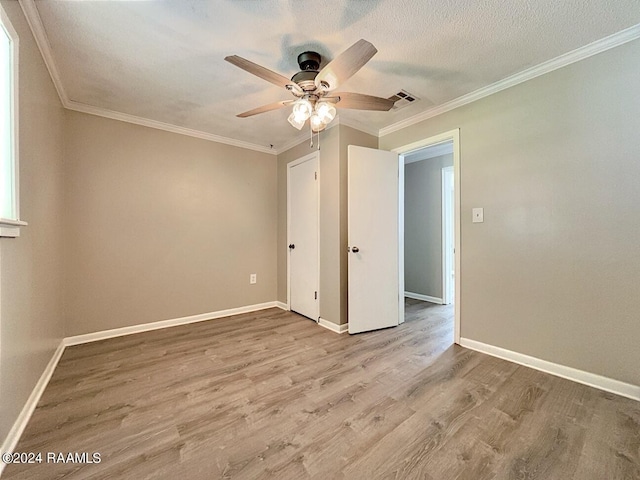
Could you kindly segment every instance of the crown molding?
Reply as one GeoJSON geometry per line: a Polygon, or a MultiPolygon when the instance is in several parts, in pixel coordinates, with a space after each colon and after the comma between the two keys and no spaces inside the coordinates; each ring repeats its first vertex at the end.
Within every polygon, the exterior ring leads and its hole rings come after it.
{"type": "Polygon", "coordinates": [[[356,120],[350,119],[346,119],[342,117],[338,116],[337,123],[360,131],[376,137],[379,135],[379,130],[356,120]]]}
{"type": "MultiPolygon", "coordinates": [[[[290,141],[276,149],[261,145],[234,139],[142,117],[136,116],[70,100],[63,86],[46,32],[34,0],[19,0],[22,9],[50,75],[63,107],[67,109],[157,129],[238,147],[275,155],[279,154],[303,142],[309,137],[307,133],[298,135],[290,141]]],[[[356,121],[345,121],[337,117],[327,129],[342,124],[375,136],[379,135],[377,130],[356,121]]]]}
{"type": "MultiPolygon", "coordinates": [[[[381,137],[452,110],[550,72],[634,40],[640,38],[640,24],[638,24],[542,63],[475,91],[390,125],[377,130],[358,121],[336,118],[329,128],[341,124],[377,137],[381,137]]],[[[194,137],[275,155],[279,154],[301,143],[307,138],[307,134],[297,136],[279,148],[275,149],[261,145],[234,139],[145,118],[114,111],[70,100],[63,86],[44,27],[36,6],[34,0],[18,0],[22,9],[63,106],[68,109],[194,137]]]]}
{"type": "Polygon", "coordinates": [[[68,97],[62,83],[57,67],[53,58],[51,47],[44,27],[36,6],[34,0],[18,0],[28,24],[32,32],[39,50],[43,58],[46,67],[50,75],[61,102],[65,108],[68,101],[68,97]]]}
{"type": "Polygon", "coordinates": [[[277,149],[276,150],[276,154],[279,155],[305,141],[309,141],[310,135],[307,131],[306,133],[297,135],[292,139],[277,149]]]}
{"type": "Polygon", "coordinates": [[[381,137],[452,110],[506,89],[587,58],[610,49],[640,38],[640,24],[638,24],[561,55],[552,59],[508,77],[490,85],[477,90],[403,120],[382,128],[378,132],[378,136],[381,137]]]}
{"type": "Polygon", "coordinates": [[[74,101],[67,101],[65,108],[75,111],[130,123],[161,130],[211,141],[270,154],[277,155],[276,150],[264,146],[196,130],[145,118],[97,107],[74,101]]]}
{"type": "MultiPolygon", "coordinates": [[[[306,141],[311,139],[310,134],[307,130],[305,132],[298,135],[278,149],[276,152],[278,155],[306,141]]],[[[323,131],[327,131],[340,124],[339,117],[336,117],[323,131]]]]}
{"type": "Polygon", "coordinates": [[[51,46],[48,40],[47,34],[36,6],[34,0],[18,0],[20,4],[56,90],[64,108],[71,110],[153,128],[215,142],[275,155],[277,154],[276,150],[265,146],[221,136],[205,132],[119,112],[70,100],[63,86],[58,69],[53,57],[51,46]]]}
{"type": "MultiPolygon", "coordinates": [[[[378,130],[357,121],[350,120],[346,120],[338,115],[329,125],[324,131],[330,130],[330,129],[339,125],[347,126],[367,134],[378,137],[378,130]]],[[[297,136],[276,150],[278,155],[310,139],[309,132],[297,135],[297,136]]]]}

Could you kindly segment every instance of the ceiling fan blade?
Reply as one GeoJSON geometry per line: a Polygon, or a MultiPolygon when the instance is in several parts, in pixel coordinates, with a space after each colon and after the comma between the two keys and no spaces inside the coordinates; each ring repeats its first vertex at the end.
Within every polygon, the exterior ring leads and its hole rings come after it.
{"type": "Polygon", "coordinates": [[[328,91],[333,90],[352,76],[360,69],[377,53],[377,49],[368,41],[361,39],[339,55],[322,69],[315,78],[316,87],[328,91]]]}
{"type": "Polygon", "coordinates": [[[323,100],[334,102],[335,100],[337,108],[379,111],[388,111],[393,107],[394,101],[385,98],[350,92],[337,92],[331,97],[324,97],[323,100]]]}
{"type": "Polygon", "coordinates": [[[292,101],[282,101],[276,102],[258,107],[254,109],[238,114],[237,117],[244,118],[255,115],[274,110],[284,107],[293,103],[295,101],[291,100],[292,101]]]}
{"type": "Polygon", "coordinates": [[[275,85],[286,88],[289,90],[300,92],[303,90],[298,85],[289,79],[279,74],[246,59],[236,55],[224,57],[226,61],[244,70],[269,82],[275,85]]]}

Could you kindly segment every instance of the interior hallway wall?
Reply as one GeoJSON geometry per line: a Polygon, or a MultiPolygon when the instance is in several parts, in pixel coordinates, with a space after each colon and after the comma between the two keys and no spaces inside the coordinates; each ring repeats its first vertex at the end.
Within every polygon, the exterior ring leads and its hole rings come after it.
{"type": "Polygon", "coordinates": [[[442,269],[442,167],[453,166],[453,153],[405,164],[405,291],[439,299],[443,298],[442,269]]]}

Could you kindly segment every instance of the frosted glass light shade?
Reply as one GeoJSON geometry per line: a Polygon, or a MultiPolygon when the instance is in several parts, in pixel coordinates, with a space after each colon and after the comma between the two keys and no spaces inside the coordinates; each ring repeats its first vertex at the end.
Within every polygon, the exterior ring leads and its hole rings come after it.
{"type": "Polygon", "coordinates": [[[313,109],[312,103],[305,99],[300,99],[294,103],[293,108],[293,112],[297,119],[301,119],[304,122],[311,116],[313,109]]]}
{"type": "Polygon", "coordinates": [[[305,123],[306,119],[299,116],[296,116],[296,112],[292,112],[288,118],[288,122],[294,127],[299,130],[301,130],[305,123]]]}
{"type": "Polygon", "coordinates": [[[315,112],[319,117],[322,122],[326,124],[330,123],[335,117],[336,113],[336,108],[331,104],[327,102],[319,102],[316,106],[315,112]]]}
{"type": "Polygon", "coordinates": [[[311,128],[313,132],[318,132],[324,130],[326,126],[326,123],[322,121],[321,117],[316,113],[314,113],[310,118],[310,122],[311,128]]]}

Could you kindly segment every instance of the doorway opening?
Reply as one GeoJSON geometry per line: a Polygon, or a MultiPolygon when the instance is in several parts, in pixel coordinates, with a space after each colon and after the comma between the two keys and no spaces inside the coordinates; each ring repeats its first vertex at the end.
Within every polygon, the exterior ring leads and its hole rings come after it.
{"type": "Polygon", "coordinates": [[[415,317],[418,311],[449,319],[454,343],[460,343],[460,291],[459,284],[460,224],[459,131],[455,130],[405,146],[395,150],[400,156],[404,169],[404,181],[400,181],[400,196],[401,209],[404,213],[399,232],[404,233],[402,245],[404,253],[401,263],[405,300],[405,319],[415,317]]]}

